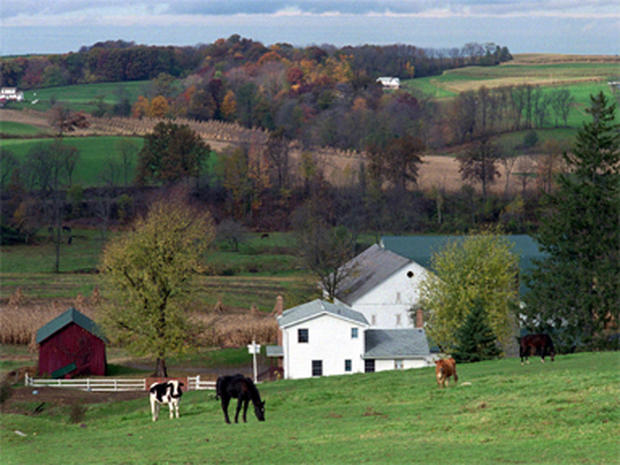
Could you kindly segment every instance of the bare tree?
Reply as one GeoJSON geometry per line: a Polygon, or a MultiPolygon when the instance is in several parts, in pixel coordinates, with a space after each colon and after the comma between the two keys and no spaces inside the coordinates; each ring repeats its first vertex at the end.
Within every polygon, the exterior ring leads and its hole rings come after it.
{"type": "Polygon", "coordinates": [[[63,144],[59,137],[52,144],[41,144],[33,147],[28,154],[26,165],[26,172],[31,190],[37,190],[42,205],[47,212],[46,216],[55,246],[55,260],[54,271],[59,273],[61,242],[62,244],[62,224],[66,190],[71,184],[71,173],[79,156],[77,149],[63,144]]]}
{"type": "Polygon", "coordinates": [[[500,158],[500,149],[487,138],[483,138],[479,142],[475,144],[464,154],[459,156],[458,160],[460,164],[460,172],[463,180],[469,180],[477,182],[481,184],[483,198],[486,199],[487,195],[487,185],[493,183],[500,174],[495,165],[500,158]]]}

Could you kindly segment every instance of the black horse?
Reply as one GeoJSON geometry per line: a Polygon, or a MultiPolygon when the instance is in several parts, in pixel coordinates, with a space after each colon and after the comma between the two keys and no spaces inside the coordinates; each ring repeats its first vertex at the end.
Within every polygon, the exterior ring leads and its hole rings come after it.
{"type": "Polygon", "coordinates": [[[260,421],[265,421],[265,407],[264,409],[265,402],[261,401],[259,392],[252,380],[240,374],[228,376],[221,376],[217,379],[216,388],[216,399],[220,398],[223,412],[224,412],[226,422],[230,424],[228,412],[229,401],[233,397],[238,399],[237,407],[235,417],[235,423],[238,423],[238,416],[243,402],[243,421],[247,422],[246,414],[250,399],[253,404],[256,417],[260,421]]]}
{"type": "Polygon", "coordinates": [[[519,339],[521,363],[523,365],[524,361],[529,364],[528,356],[533,355],[540,355],[543,363],[546,355],[550,355],[551,361],[554,362],[555,352],[553,342],[548,334],[540,333],[542,334],[533,334],[524,336],[519,339]]]}

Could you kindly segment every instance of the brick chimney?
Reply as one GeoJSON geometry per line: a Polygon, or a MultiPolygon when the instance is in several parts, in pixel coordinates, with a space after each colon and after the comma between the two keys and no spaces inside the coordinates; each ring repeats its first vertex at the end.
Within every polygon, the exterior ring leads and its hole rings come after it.
{"type": "MultiPolygon", "coordinates": [[[[283,298],[281,295],[277,295],[276,302],[272,313],[277,319],[283,312],[283,298]]],[[[283,346],[283,337],[282,330],[278,324],[277,333],[277,345],[281,347],[283,346]]],[[[283,372],[283,357],[279,357],[277,360],[277,366],[281,371],[281,375],[283,372]]]]}
{"type": "Polygon", "coordinates": [[[416,311],[416,318],[415,327],[418,328],[423,328],[424,326],[424,319],[423,310],[420,308],[419,307],[416,311]]]}
{"type": "MultiPolygon", "coordinates": [[[[279,294],[276,299],[276,301],[272,314],[277,318],[282,315],[283,311],[283,297],[279,294]]],[[[283,342],[282,337],[282,331],[280,327],[278,325],[277,340],[277,345],[282,346],[283,342]]]]}

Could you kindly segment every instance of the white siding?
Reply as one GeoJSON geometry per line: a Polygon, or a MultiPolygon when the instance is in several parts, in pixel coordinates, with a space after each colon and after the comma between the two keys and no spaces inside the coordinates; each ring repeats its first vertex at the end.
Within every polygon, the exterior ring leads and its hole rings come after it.
{"type": "MultiPolygon", "coordinates": [[[[420,368],[431,366],[430,362],[424,359],[400,359],[403,363],[403,369],[420,368]]],[[[395,370],[395,359],[375,359],[375,372],[390,370],[395,370]]]]}
{"type": "Polygon", "coordinates": [[[350,305],[353,309],[362,313],[371,324],[373,328],[388,329],[400,329],[413,328],[415,320],[410,317],[409,310],[417,306],[419,299],[419,284],[427,272],[424,268],[413,261],[406,265],[380,284],[350,305]],[[407,276],[409,272],[413,273],[412,277],[407,276]]]}
{"type": "Polygon", "coordinates": [[[352,368],[351,373],[364,372],[364,364],[361,356],[364,352],[364,333],[365,325],[338,318],[328,314],[324,314],[311,319],[283,329],[284,371],[284,378],[291,379],[307,378],[312,376],[312,360],[322,360],[323,376],[345,374],[345,360],[351,360],[352,368]],[[309,342],[305,343],[298,343],[298,332],[300,328],[308,329],[309,342]],[[358,337],[353,339],[351,335],[351,328],[358,328],[358,337]]]}

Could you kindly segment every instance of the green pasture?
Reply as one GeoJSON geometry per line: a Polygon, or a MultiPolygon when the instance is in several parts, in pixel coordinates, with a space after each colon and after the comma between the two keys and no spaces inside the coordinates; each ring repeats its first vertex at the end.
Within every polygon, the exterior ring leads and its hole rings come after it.
{"type": "MultiPolygon", "coordinates": [[[[78,149],[80,155],[73,176],[73,184],[78,184],[85,188],[90,187],[103,186],[105,182],[102,176],[114,161],[120,170],[122,163],[119,145],[122,140],[132,141],[136,149],[129,168],[129,183],[133,182],[137,160],[137,155],[143,144],[143,138],[139,137],[104,136],[94,136],[92,137],[64,137],[63,143],[78,149]]],[[[40,144],[51,144],[54,139],[49,138],[33,139],[0,139],[0,147],[12,151],[20,161],[24,161],[30,150],[40,144]]],[[[118,184],[123,185],[122,175],[119,174],[118,184]]]]}
{"type": "MultiPolygon", "coordinates": [[[[417,90],[437,99],[444,99],[457,96],[459,91],[474,90],[484,85],[491,87],[498,85],[518,85],[528,83],[542,86],[544,90],[548,92],[561,89],[568,89],[575,99],[574,108],[569,117],[568,126],[575,128],[579,127],[586,118],[585,109],[589,107],[591,94],[596,94],[602,91],[613,99],[613,94],[607,83],[608,80],[616,80],[620,74],[620,63],[566,63],[531,65],[507,63],[499,66],[487,67],[478,66],[461,68],[445,71],[442,75],[406,80],[402,83],[406,89],[417,90]],[[592,79],[592,81],[576,82],[584,78],[592,79]]],[[[555,124],[553,118],[548,125],[555,124]]]]}
{"type": "Polygon", "coordinates": [[[0,121],[0,134],[6,137],[25,137],[43,135],[49,135],[50,131],[46,129],[27,124],[15,122],[7,121],[0,121]]]}
{"type": "Polygon", "coordinates": [[[40,111],[45,111],[51,108],[53,102],[61,103],[72,110],[90,112],[96,109],[96,100],[103,96],[103,103],[113,105],[118,103],[126,96],[131,104],[136,101],[138,96],[147,94],[150,81],[143,80],[141,81],[133,81],[71,85],[29,90],[24,92],[25,103],[12,103],[10,108],[30,108],[40,111]]]}
{"type": "Polygon", "coordinates": [[[435,383],[434,368],[271,382],[259,386],[262,398],[266,401],[266,422],[258,422],[249,407],[247,424],[225,425],[219,403],[210,391],[187,392],[182,399],[179,419],[170,420],[164,412],[157,423],[152,423],[147,398],[132,401],[87,404],[83,419],[73,424],[70,420],[71,407],[48,403],[38,415],[28,414],[38,406],[36,396],[18,406],[25,414],[1,414],[2,464],[109,464],[180,465],[253,463],[258,464],[432,464],[436,465],[509,463],[534,465],[617,464],[620,456],[618,398],[620,394],[618,353],[604,352],[558,356],[554,363],[541,364],[537,361],[523,367],[514,359],[458,365],[459,385],[440,390],[435,383]]]}
{"type": "MultiPolygon", "coordinates": [[[[300,303],[318,297],[314,278],[302,269],[295,250],[294,236],[290,233],[270,233],[268,238],[262,238],[260,233],[250,233],[241,243],[238,252],[232,251],[222,243],[215,244],[205,258],[208,272],[196,278],[193,294],[195,304],[211,310],[219,299],[225,307],[250,309],[254,304],[262,311],[272,311],[275,296],[280,294],[285,296],[289,304],[300,303]]],[[[104,245],[98,230],[73,229],[71,245],[63,241],[60,256],[60,273],[53,273],[55,258],[55,247],[46,234],[41,233],[37,238],[34,245],[13,245],[0,247],[0,299],[6,299],[20,287],[26,298],[74,298],[79,294],[86,296],[91,295],[95,287],[101,285],[97,271],[104,245]]],[[[116,233],[108,232],[107,239],[113,241],[116,233]]]]}

